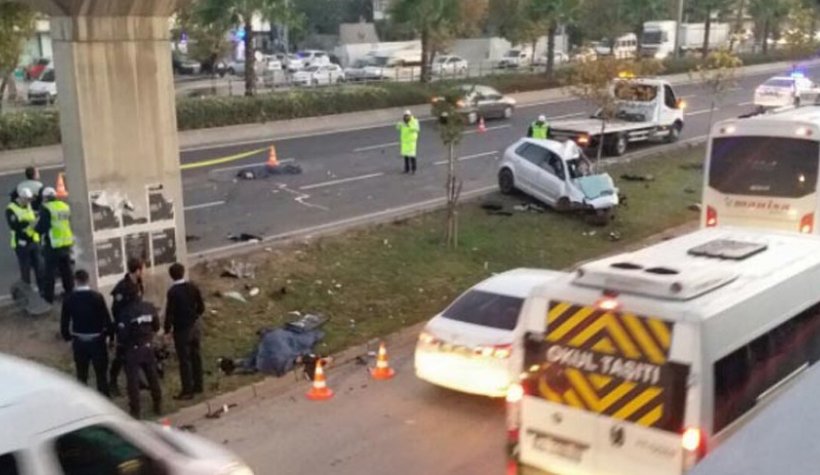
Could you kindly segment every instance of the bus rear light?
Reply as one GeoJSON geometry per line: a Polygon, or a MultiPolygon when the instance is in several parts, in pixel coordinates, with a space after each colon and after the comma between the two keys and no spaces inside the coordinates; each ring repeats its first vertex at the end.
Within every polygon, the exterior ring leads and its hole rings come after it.
{"type": "Polygon", "coordinates": [[[706,227],[713,227],[717,226],[718,222],[718,217],[717,210],[711,206],[707,206],[706,211],[706,227]]]}
{"type": "Polygon", "coordinates": [[[683,449],[692,452],[694,452],[698,450],[701,444],[701,433],[699,429],[695,428],[689,428],[684,431],[681,441],[683,449]]]}
{"type": "Polygon", "coordinates": [[[506,425],[508,442],[513,443],[517,443],[519,439],[521,416],[521,402],[526,393],[524,386],[519,383],[513,383],[507,388],[506,399],[506,425]]]}
{"type": "Polygon", "coordinates": [[[814,213],[810,213],[803,216],[800,221],[800,228],[799,226],[800,233],[809,234],[813,233],[814,223],[814,213]]]}
{"type": "Polygon", "coordinates": [[[705,436],[699,428],[695,428],[689,427],[682,433],[681,444],[684,451],[684,468],[688,469],[692,467],[706,455],[706,443],[705,436]]]}
{"type": "Polygon", "coordinates": [[[812,135],[812,131],[810,128],[803,126],[797,128],[795,132],[797,136],[804,137],[808,137],[812,135]]]}

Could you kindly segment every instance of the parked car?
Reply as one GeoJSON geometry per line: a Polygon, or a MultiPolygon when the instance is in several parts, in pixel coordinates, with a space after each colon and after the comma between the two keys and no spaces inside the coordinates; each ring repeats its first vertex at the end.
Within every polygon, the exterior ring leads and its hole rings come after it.
{"type": "Polygon", "coordinates": [[[595,48],[590,46],[584,46],[580,47],[577,47],[572,50],[570,54],[570,61],[574,62],[578,62],[585,63],[583,62],[593,61],[597,60],[598,55],[595,48]]]}
{"type": "Polygon", "coordinates": [[[283,69],[283,65],[282,61],[278,55],[262,55],[261,63],[262,65],[262,69],[269,72],[277,71],[281,71],[283,69]]]}
{"type": "Polygon", "coordinates": [[[432,65],[432,70],[433,74],[443,76],[454,76],[466,74],[469,68],[468,62],[464,59],[460,57],[451,55],[437,56],[432,65]]]}
{"type": "Polygon", "coordinates": [[[200,74],[202,70],[202,65],[201,63],[181,54],[174,53],[172,56],[172,65],[174,74],[189,75],[193,75],[200,74]]]}
{"type": "MultiPolygon", "coordinates": [[[[553,55],[553,65],[561,65],[566,63],[570,60],[566,53],[559,51],[555,51],[553,55]]],[[[534,64],[540,66],[546,66],[548,56],[547,52],[545,52],[534,59],[534,64]]]]}
{"type": "Polygon", "coordinates": [[[27,65],[24,69],[25,80],[33,80],[39,78],[48,67],[50,67],[52,62],[51,59],[45,58],[34,59],[29,65],[27,65]]]}
{"type": "Polygon", "coordinates": [[[306,86],[325,85],[340,83],[345,81],[345,74],[339,65],[332,64],[309,66],[302,70],[295,72],[292,76],[292,82],[296,85],[306,86]]]}
{"type": "MultiPolygon", "coordinates": [[[[478,122],[480,118],[504,118],[509,119],[513,114],[516,104],[515,99],[504,95],[491,87],[479,85],[463,85],[459,87],[459,91],[462,97],[458,104],[458,110],[465,118],[467,124],[474,124],[478,122]]],[[[433,103],[443,99],[440,97],[433,98],[433,103]]]]}
{"type": "Polygon", "coordinates": [[[524,301],[535,287],[546,284],[564,274],[554,271],[521,268],[509,271],[488,278],[465,292],[443,311],[429,321],[419,336],[414,355],[414,364],[417,377],[433,384],[462,392],[492,397],[502,397],[511,383],[516,382],[522,365],[523,339],[527,324],[519,318],[524,301]]]}
{"type": "Polygon", "coordinates": [[[302,58],[295,54],[289,54],[286,59],[285,64],[287,70],[291,72],[297,71],[302,69],[306,66],[305,62],[302,58]]]}
{"type": "Polygon", "coordinates": [[[523,138],[507,148],[499,166],[498,181],[501,192],[507,194],[517,189],[560,211],[580,210],[592,212],[598,220],[599,224],[606,224],[614,215],[614,210],[619,204],[619,192],[610,176],[605,173],[599,174],[593,173],[593,168],[579,147],[573,141],[561,142],[553,140],[523,138]]]}
{"type": "Polygon", "coordinates": [[[367,67],[373,64],[373,56],[365,56],[367,57],[358,59],[352,63],[352,65],[344,69],[345,77],[346,81],[351,82],[361,81],[369,79],[368,74],[367,67]]]}
{"type": "Polygon", "coordinates": [[[42,73],[40,77],[29,85],[28,92],[28,100],[30,104],[54,104],[57,99],[57,87],[55,71],[53,68],[47,68],[42,73]]]}
{"type": "Polygon", "coordinates": [[[304,50],[296,53],[296,56],[302,59],[304,67],[319,65],[319,66],[324,65],[331,64],[330,58],[327,52],[322,50],[304,50]]]}
{"type": "Polygon", "coordinates": [[[65,375],[32,362],[6,355],[0,355],[0,425],[3,429],[0,433],[0,473],[18,475],[71,474],[209,475],[252,475],[253,471],[223,445],[192,433],[133,419],[101,395],[65,375]]]}
{"type": "Polygon", "coordinates": [[[367,79],[372,80],[399,81],[414,81],[421,77],[422,63],[420,51],[415,49],[410,49],[384,53],[374,55],[371,64],[365,68],[367,79]]]}
{"type": "Polygon", "coordinates": [[[497,66],[500,68],[517,68],[527,66],[532,62],[532,52],[527,49],[511,49],[505,53],[505,55],[498,61],[497,66]]]}

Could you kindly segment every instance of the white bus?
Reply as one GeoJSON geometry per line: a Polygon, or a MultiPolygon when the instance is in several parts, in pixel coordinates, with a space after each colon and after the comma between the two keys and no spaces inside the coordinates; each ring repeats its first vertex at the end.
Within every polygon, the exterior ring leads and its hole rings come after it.
{"type": "Polygon", "coordinates": [[[818,170],[820,166],[820,106],[805,106],[743,118],[725,120],[714,126],[707,151],[701,223],[705,228],[725,225],[786,230],[804,233],[817,233],[819,222],[818,170]]]}
{"type": "Polygon", "coordinates": [[[520,385],[512,386],[508,394],[508,432],[513,466],[522,474],[581,475],[678,475],[686,473],[709,451],[754,417],[766,401],[774,398],[785,383],[796,378],[820,357],[820,240],[816,236],[737,229],[705,229],[636,251],[580,265],[577,270],[533,291],[521,311],[529,329],[524,340],[524,362],[520,385]]]}

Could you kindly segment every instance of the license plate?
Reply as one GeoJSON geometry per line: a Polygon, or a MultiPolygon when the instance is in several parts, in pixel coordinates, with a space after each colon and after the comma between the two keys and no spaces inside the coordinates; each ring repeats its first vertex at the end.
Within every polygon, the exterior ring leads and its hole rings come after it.
{"type": "Polygon", "coordinates": [[[583,453],[587,448],[587,446],[577,443],[571,441],[558,439],[548,435],[535,435],[533,439],[533,446],[535,450],[547,453],[561,457],[577,463],[581,462],[583,453]]]}

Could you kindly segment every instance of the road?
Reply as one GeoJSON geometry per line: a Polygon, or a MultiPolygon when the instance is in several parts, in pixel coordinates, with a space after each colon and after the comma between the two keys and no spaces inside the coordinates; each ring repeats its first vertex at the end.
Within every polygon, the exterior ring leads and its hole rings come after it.
{"type": "MultiPolygon", "coordinates": [[[[269,141],[181,151],[181,161],[184,166],[183,180],[187,234],[198,238],[189,243],[189,250],[196,254],[209,254],[242,245],[228,241],[227,234],[243,232],[268,237],[315,231],[377,216],[405,207],[422,204],[442,197],[446,171],[444,150],[433,123],[424,121],[422,127],[419,155],[419,173],[412,177],[401,173],[403,165],[398,156],[397,133],[393,127],[380,127],[299,137],[276,141],[279,159],[302,167],[304,173],[251,181],[236,181],[235,176],[240,169],[265,163],[269,141]],[[230,163],[202,166],[206,161],[254,151],[259,151],[230,163]]],[[[589,113],[589,106],[574,98],[520,107],[509,121],[488,121],[485,134],[473,127],[469,129],[457,150],[464,193],[477,193],[495,186],[497,161],[502,150],[524,134],[529,123],[539,114],[545,114],[551,119],[579,117],[589,113]]],[[[698,85],[688,85],[677,88],[677,93],[688,102],[686,126],[682,136],[683,140],[706,136],[708,128],[709,97],[698,85]]],[[[727,94],[720,109],[715,114],[716,119],[732,117],[751,109],[752,89],[772,74],[743,77],[738,87],[727,94]]],[[[0,289],[7,289],[16,277],[16,263],[9,248],[4,246],[0,252],[0,289]]],[[[17,174],[0,175],[0,189],[10,190],[19,178],[17,174]]],[[[43,172],[45,183],[53,184],[58,170],[53,168],[43,172]]],[[[808,74],[820,74],[820,66],[808,74]]]]}
{"type": "Polygon", "coordinates": [[[244,459],[256,473],[285,475],[316,474],[350,475],[383,473],[394,475],[488,475],[505,473],[505,422],[504,402],[447,391],[420,381],[413,374],[412,352],[416,335],[405,332],[405,336],[390,345],[391,365],[397,372],[396,378],[388,381],[371,381],[363,366],[348,365],[328,370],[328,385],[337,393],[333,399],[323,402],[308,401],[304,396],[308,383],[301,384],[280,395],[236,408],[217,420],[204,420],[196,423],[197,433],[227,445],[244,459]]]}

